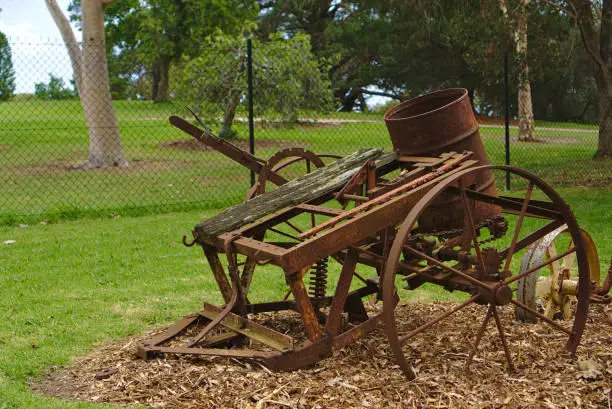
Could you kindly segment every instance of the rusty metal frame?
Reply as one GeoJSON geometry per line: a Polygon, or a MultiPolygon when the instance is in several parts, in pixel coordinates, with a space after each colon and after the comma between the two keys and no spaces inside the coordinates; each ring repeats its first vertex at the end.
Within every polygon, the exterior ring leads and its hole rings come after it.
{"type": "MultiPolygon", "coordinates": [[[[394,232],[393,226],[403,219],[403,210],[413,205],[441,180],[455,173],[473,166],[477,163],[468,159],[469,153],[447,155],[434,166],[430,161],[424,164],[431,169],[428,173],[417,167],[407,187],[404,179],[396,180],[395,184],[382,181],[385,192],[373,199],[364,210],[345,220],[340,223],[327,224],[315,234],[295,242],[271,243],[264,240],[266,232],[303,214],[318,214],[334,218],[344,215],[345,211],[320,205],[334,197],[329,194],[307,203],[288,207],[241,228],[204,240],[194,231],[195,240],[203,249],[226,305],[221,309],[207,304],[201,311],[184,317],[163,333],[144,342],[138,349],[138,355],[146,359],[162,354],[174,353],[179,354],[214,355],[259,359],[273,369],[294,369],[313,363],[379,327],[382,322],[380,314],[368,317],[361,299],[380,292],[379,285],[359,277],[365,285],[353,291],[349,291],[358,264],[374,265],[380,273],[394,232]],[[294,300],[250,304],[247,299],[248,285],[253,268],[257,263],[278,265],[284,273],[294,300]],[[342,263],[342,270],[333,295],[317,299],[310,297],[303,282],[305,273],[315,260],[331,255],[342,263]],[[299,312],[308,339],[300,343],[286,340],[284,335],[259,325],[248,318],[248,314],[282,310],[293,310],[299,312]],[[230,341],[241,343],[246,337],[276,351],[238,348],[225,349],[214,346],[230,341]],[[167,346],[168,342],[184,335],[198,325],[204,325],[204,329],[186,344],[167,346]],[[361,321],[342,331],[342,311],[361,321]],[[383,243],[382,254],[372,253],[372,237],[380,237],[383,243]],[[237,269],[235,253],[247,256],[241,277],[237,269]],[[323,327],[319,322],[319,308],[330,307],[323,327]],[[220,252],[228,256],[229,268],[225,271],[219,258],[220,252]],[[213,327],[223,328],[222,333],[205,337],[213,327]],[[369,242],[371,246],[361,249],[361,244],[369,242]]],[[[378,168],[375,178],[371,162],[366,167],[358,182],[366,186],[365,192],[377,190],[376,180],[383,174],[378,168]]],[[[386,166],[387,171],[415,162],[403,160],[386,166]]],[[[357,186],[353,180],[347,191],[357,186]]],[[[422,158],[418,158],[420,166],[424,166],[422,158]]]]}
{"type": "MultiPolygon", "coordinates": [[[[603,298],[611,286],[612,266],[604,287],[596,287],[583,277],[590,270],[585,258],[585,247],[571,211],[554,190],[533,175],[513,167],[481,166],[466,153],[446,152],[434,158],[401,154],[379,166],[368,160],[341,189],[318,196],[306,203],[288,206],[247,225],[221,234],[210,235],[195,228],[193,244],[201,245],[225,303],[222,308],[205,303],[202,310],[184,317],[160,334],[145,341],[138,348],[138,355],[146,359],[162,354],[194,354],[256,359],[275,370],[293,370],[313,364],[383,325],[400,367],[409,378],[416,376],[402,350],[402,343],[473,303],[487,304],[488,308],[467,361],[471,362],[489,320],[494,319],[510,369],[514,365],[497,307],[511,303],[570,336],[565,348],[575,353],[585,325],[590,291],[596,299],[603,298]],[[576,253],[580,271],[577,293],[579,301],[573,328],[569,330],[513,298],[510,284],[532,274],[548,263],[542,263],[513,276],[509,271],[513,254],[540,240],[563,224],[567,225],[575,243],[569,251],[576,253]],[[403,275],[411,290],[427,282],[470,293],[469,299],[406,334],[400,335],[394,318],[399,298],[395,288],[395,275],[403,275]],[[452,267],[425,250],[411,247],[407,239],[421,231],[420,218],[429,211],[428,218],[446,210],[433,209],[436,197],[454,197],[453,210],[460,209],[463,226],[459,235],[448,242],[459,244],[464,255],[474,249],[473,261],[465,262],[467,256],[452,267]],[[482,220],[498,214],[496,208],[519,217],[510,245],[496,254],[506,262],[499,269],[499,281],[491,277],[478,237],[482,220]],[[247,297],[254,271],[261,264],[273,264],[282,270],[289,290],[282,300],[252,304],[247,297]],[[343,265],[332,296],[309,293],[304,280],[313,263],[330,257],[343,265]],[[301,341],[255,322],[251,317],[262,312],[291,310],[300,314],[305,340],[301,341]],[[506,170],[526,179],[529,183],[524,199],[498,196],[492,184],[493,169],[506,170]],[[548,219],[547,224],[520,239],[521,227],[525,218],[548,219]],[[362,300],[370,296],[383,301],[383,312],[369,316],[362,300]],[[356,271],[358,265],[373,267],[378,275],[364,280],[356,271]],[[312,227],[300,229],[292,219],[309,214],[312,227]],[[550,201],[532,199],[531,194],[535,186],[547,195],[550,201]],[[405,170],[391,182],[382,178],[397,168],[405,170]],[[487,176],[481,189],[471,187],[480,174],[487,176]],[[286,241],[266,241],[266,231],[281,237],[286,241]],[[324,206],[329,200],[338,200],[343,209],[324,206]],[[361,287],[350,291],[354,277],[362,283],[361,287]],[[227,272],[218,256],[224,253],[228,263],[227,272]],[[291,228],[291,234],[278,229],[283,223],[291,228]],[[182,344],[178,338],[197,333],[182,344]],[[350,325],[344,325],[343,313],[347,313],[350,325]],[[246,341],[259,344],[257,348],[249,348],[246,341]],[[246,261],[238,263],[237,255],[246,256],[246,261]],[[330,218],[318,223],[316,215],[330,218]],[[350,201],[356,203],[354,208],[345,210],[350,201]],[[225,348],[230,342],[241,348],[225,348]]],[[[307,170],[325,165],[320,156],[299,148],[282,151],[265,162],[175,116],[170,118],[172,124],[260,175],[260,181],[249,193],[246,199],[264,192],[266,180],[280,186],[286,181],[277,171],[299,160],[306,160],[307,170]]]]}

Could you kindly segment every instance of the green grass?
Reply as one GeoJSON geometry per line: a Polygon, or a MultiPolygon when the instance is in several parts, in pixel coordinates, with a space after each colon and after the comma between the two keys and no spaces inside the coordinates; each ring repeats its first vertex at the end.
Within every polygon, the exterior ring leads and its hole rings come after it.
{"type": "MultiPolygon", "coordinates": [[[[0,227],[0,242],[15,240],[14,244],[0,245],[0,408],[92,408],[101,406],[52,399],[32,394],[27,383],[39,377],[52,366],[65,365],[73,356],[85,354],[94,346],[109,340],[126,337],[169,323],[187,313],[197,310],[203,300],[220,304],[221,298],[208,267],[198,248],[185,248],[180,241],[201,218],[213,216],[213,211],[193,212],[134,217],[87,219],[24,227],[0,227]]],[[[591,233],[598,246],[602,268],[607,268],[612,250],[612,188],[563,188],[558,190],[572,207],[581,225],[591,233]]],[[[277,269],[265,268],[258,271],[254,285],[254,298],[262,300],[279,297],[285,287],[282,275],[277,269]]],[[[407,294],[407,300],[460,299],[460,295],[447,293],[437,287],[431,286],[407,294]]],[[[339,271],[334,267],[331,282],[339,271]]]]}
{"type": "MultiPolygon", "coordinates": [[[[42,219],[61,220],[117,214],[137,215],[202,208],[220,208],[241,200],[249,182],[249,172],[216,152],[167,149],[167,143],[190,137],[168,125],[167,116],[176,113],[186,116],[183,106],[139,101],[119,101],[115,103],[124,147],[128,160],[133,166],[126,170],[75,170],[70,167],[86,160],[88,143],[87,131],[78,101],[43,101],[29,100],[0,103],[0,224],[31,223],[42,219]]],[[[612,161],[593,161],[592,156],[596,149],[597,135],[592,126],[582,127],[590,132],[574,132],[568,124],[541,123],[543,127],[568,128],[564,130],[538,130],[538,137],[546,142],[530,144],[516,142],[512,144],[511,161],[513,165],[533,171],[556,186],[609,183],[612,172],[612,161]]],[[[362,147],[380,147],[390,151],[391,145],[381,114],[329,113],[328,117],[344,120],[377,121],[369,122],[313,125],[306,123],[290,127],[256,126],[256,155],[265,159],[289,143],[301,145],[315,152],[345,154],[362,147]]],[[[495,164],[505,163],[503,129],[499,127],[482,127],[481,133],[490,161],[495,164]]],[[[245,123],[238,123],[236,128],[243,139],[248,134],[245,123]]],[[[517,131],[514,127],[511,132],[514,137],[517,131]]]]}

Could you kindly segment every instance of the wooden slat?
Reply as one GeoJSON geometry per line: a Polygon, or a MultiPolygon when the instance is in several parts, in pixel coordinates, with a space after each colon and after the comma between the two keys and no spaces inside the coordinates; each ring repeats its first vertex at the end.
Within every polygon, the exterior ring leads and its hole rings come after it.
{"type": "MultiPolygon", "coordinates": [[[[230,312],[221,322],[220,324],[235,332],[239,333],[264,344],[279,351],[287,351],[293,348],[293,338],[243,318],[230,312]]],[[[222,310],[206,302],[203,309],[198,313],[211,320],[218,316],[222,310]]]]}
{"type": "Polygon", "coordinates": [[[304,203],[337,189],[343,186],[364,163],[368,160],[380,158],[380,162],[388,163],[395,160],[396,154],[385,154],[379,149],[363,149],[352,154],[346,156],[322,168],[287,183],[270,192],[255,197],[241,204],[227,209],[218,215],[197,225],[194,229],[200,237],[207,239],[238,228],[288,206],[304,203]]]}

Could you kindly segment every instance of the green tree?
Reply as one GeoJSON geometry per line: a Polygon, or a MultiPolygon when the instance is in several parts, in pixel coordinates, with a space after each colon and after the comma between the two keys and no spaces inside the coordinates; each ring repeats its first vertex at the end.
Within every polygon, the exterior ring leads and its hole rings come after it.
{"type": "Polygon", "coordinates": [[[328,0],[310,0],[303,2],[287,0],[268,2],[262,0],[261,32],[265,35],[270,30],[279,29],[290,35],[301,31],[310,34],[312,49],[318,57],[324,57],[330,62],[329,75],[333,85],[334,93],[344,110],[352,110],[365,95],[380,95],[400,99],[429,90],[446,86],[466,86],[473,98],[477,86],[484,83],[480,66],[499,36],[496,32],[499,18],[496,3],[473,0],[452,1],[442,0],[427,2],[416,0],[405,1],[395,0],[358,0],[343,2],[328,0]]]}
{"type": "Polygon", "coordinates": [[[76,92],[66,87],[63,79],[59,77],[56,77],[50,73],[49,74],[50,79],[48,84],[42,83],[35,83],[35,97],[40,99],[51,100],[60,100],[71,99],[77,97],[76,92]]]}
{"type": "Polygon", "coordinates": [[[7,38],[4,33],[0,32],[0,101],[7,101],[12,97],[15,89],[15,72],[13,68],[11,50],[7,38]]]}
{"type": "Polygon", "coordinates": [[[576,21],[580,31],[583,44],[594,66],[595,78],[597,83],[599,99],[598,104],[599,135],[598,148],[595,154],[595,158],[612,158],[612,0],[568,0],[558,3],[558,7],[573,17],[576,21]]]}
{"type": "MultiPolygon", "coordinates": [[[[288,40],[280,34],[273,34],[267,42],[253,41],[254,102],[257,115],[276,116],[288,121],[295,121],[301,111],[324,111],[330,109],[332,96],[330,85],[324,69],[310,51],[310,41],[307,35],[297,34],[288,40]]],[[[212,39],[208,48],[198,57],[188,62],[184,67],[178,87],[179,98],[189,104],[197,106],[199,111],[204,114],[208,120],[213,120],[222,112],[220,136],[226,138],[233,137],[232,125],[236,111],[240,103],[245,101],[247,87],[246,76],[246,58],[245,41],[241,38],[219,35],[212,39]]]]}
{"type": "MultiPolygon", "coordinates": [[[[135,93],[159,103],[169,98],[169,89],[171,66],[180,62],[183,56],[192,58],[200,54],[206,37],[212,35],[217,29],[227,33],[237,33],[249,19],[255,18],[257,11],[256,3],[251,0],[126,0],[110,5],[105,12],[105,27],[107,43],[107,52],[112,56],[110,65],[111,85],[115,94],[123,92],[125,96],[133,97],[135,93]],[[143,84],[147,84],[150,88],[145,95],[141,94],[143,84]]],[[[80,16],[80,0],[73,0],[70,9],[73,20],[78,20],[80,16]]]]}

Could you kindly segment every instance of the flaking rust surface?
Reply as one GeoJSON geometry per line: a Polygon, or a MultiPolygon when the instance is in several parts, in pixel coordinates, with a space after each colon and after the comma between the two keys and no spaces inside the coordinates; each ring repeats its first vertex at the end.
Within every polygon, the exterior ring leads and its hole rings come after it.
{"type": "MultiPolygon", "coordinates": [[[[499,408],[610,408],[612,404],[612,327],[606,320],[611,308],[595,304],[591,309],[587,326],[577,357],[570,357],[564,352],[565,336],[547,326],[522,324],[514,321],[512,309],[506,307],[502,314],[517,372],[507,372],[499,338],[491,322],[469,373],[465,371],[465,361],[475,333],[485,313],[484,307],[472,306],[431,330],[412,339],[406,347],[417,372],[417,379],[409,383],[399,370],[382,331],[377,331],[310,368],[293,372],[271,372],[256,362],[210,357],[203,358],[185,357],[159,359],[148,362],[135,358],[135,345],[148,334],[110,343],[95,349],[87,356],[74,358],[69,367],[52,369],[43,379],[32,386],[37,393],[73,400],[124,405],[142,405],[155,408],[499,408]],[[111,374],[105,379],[96,379],[101,373],[111,374]]],[[[447,303],[407,304],[400,306],[401,327],[409,330],[453,306],[447,303]]],[[[275,314],[278,328],[292,328],[296,317],[290,313],[275,314]]]]}

